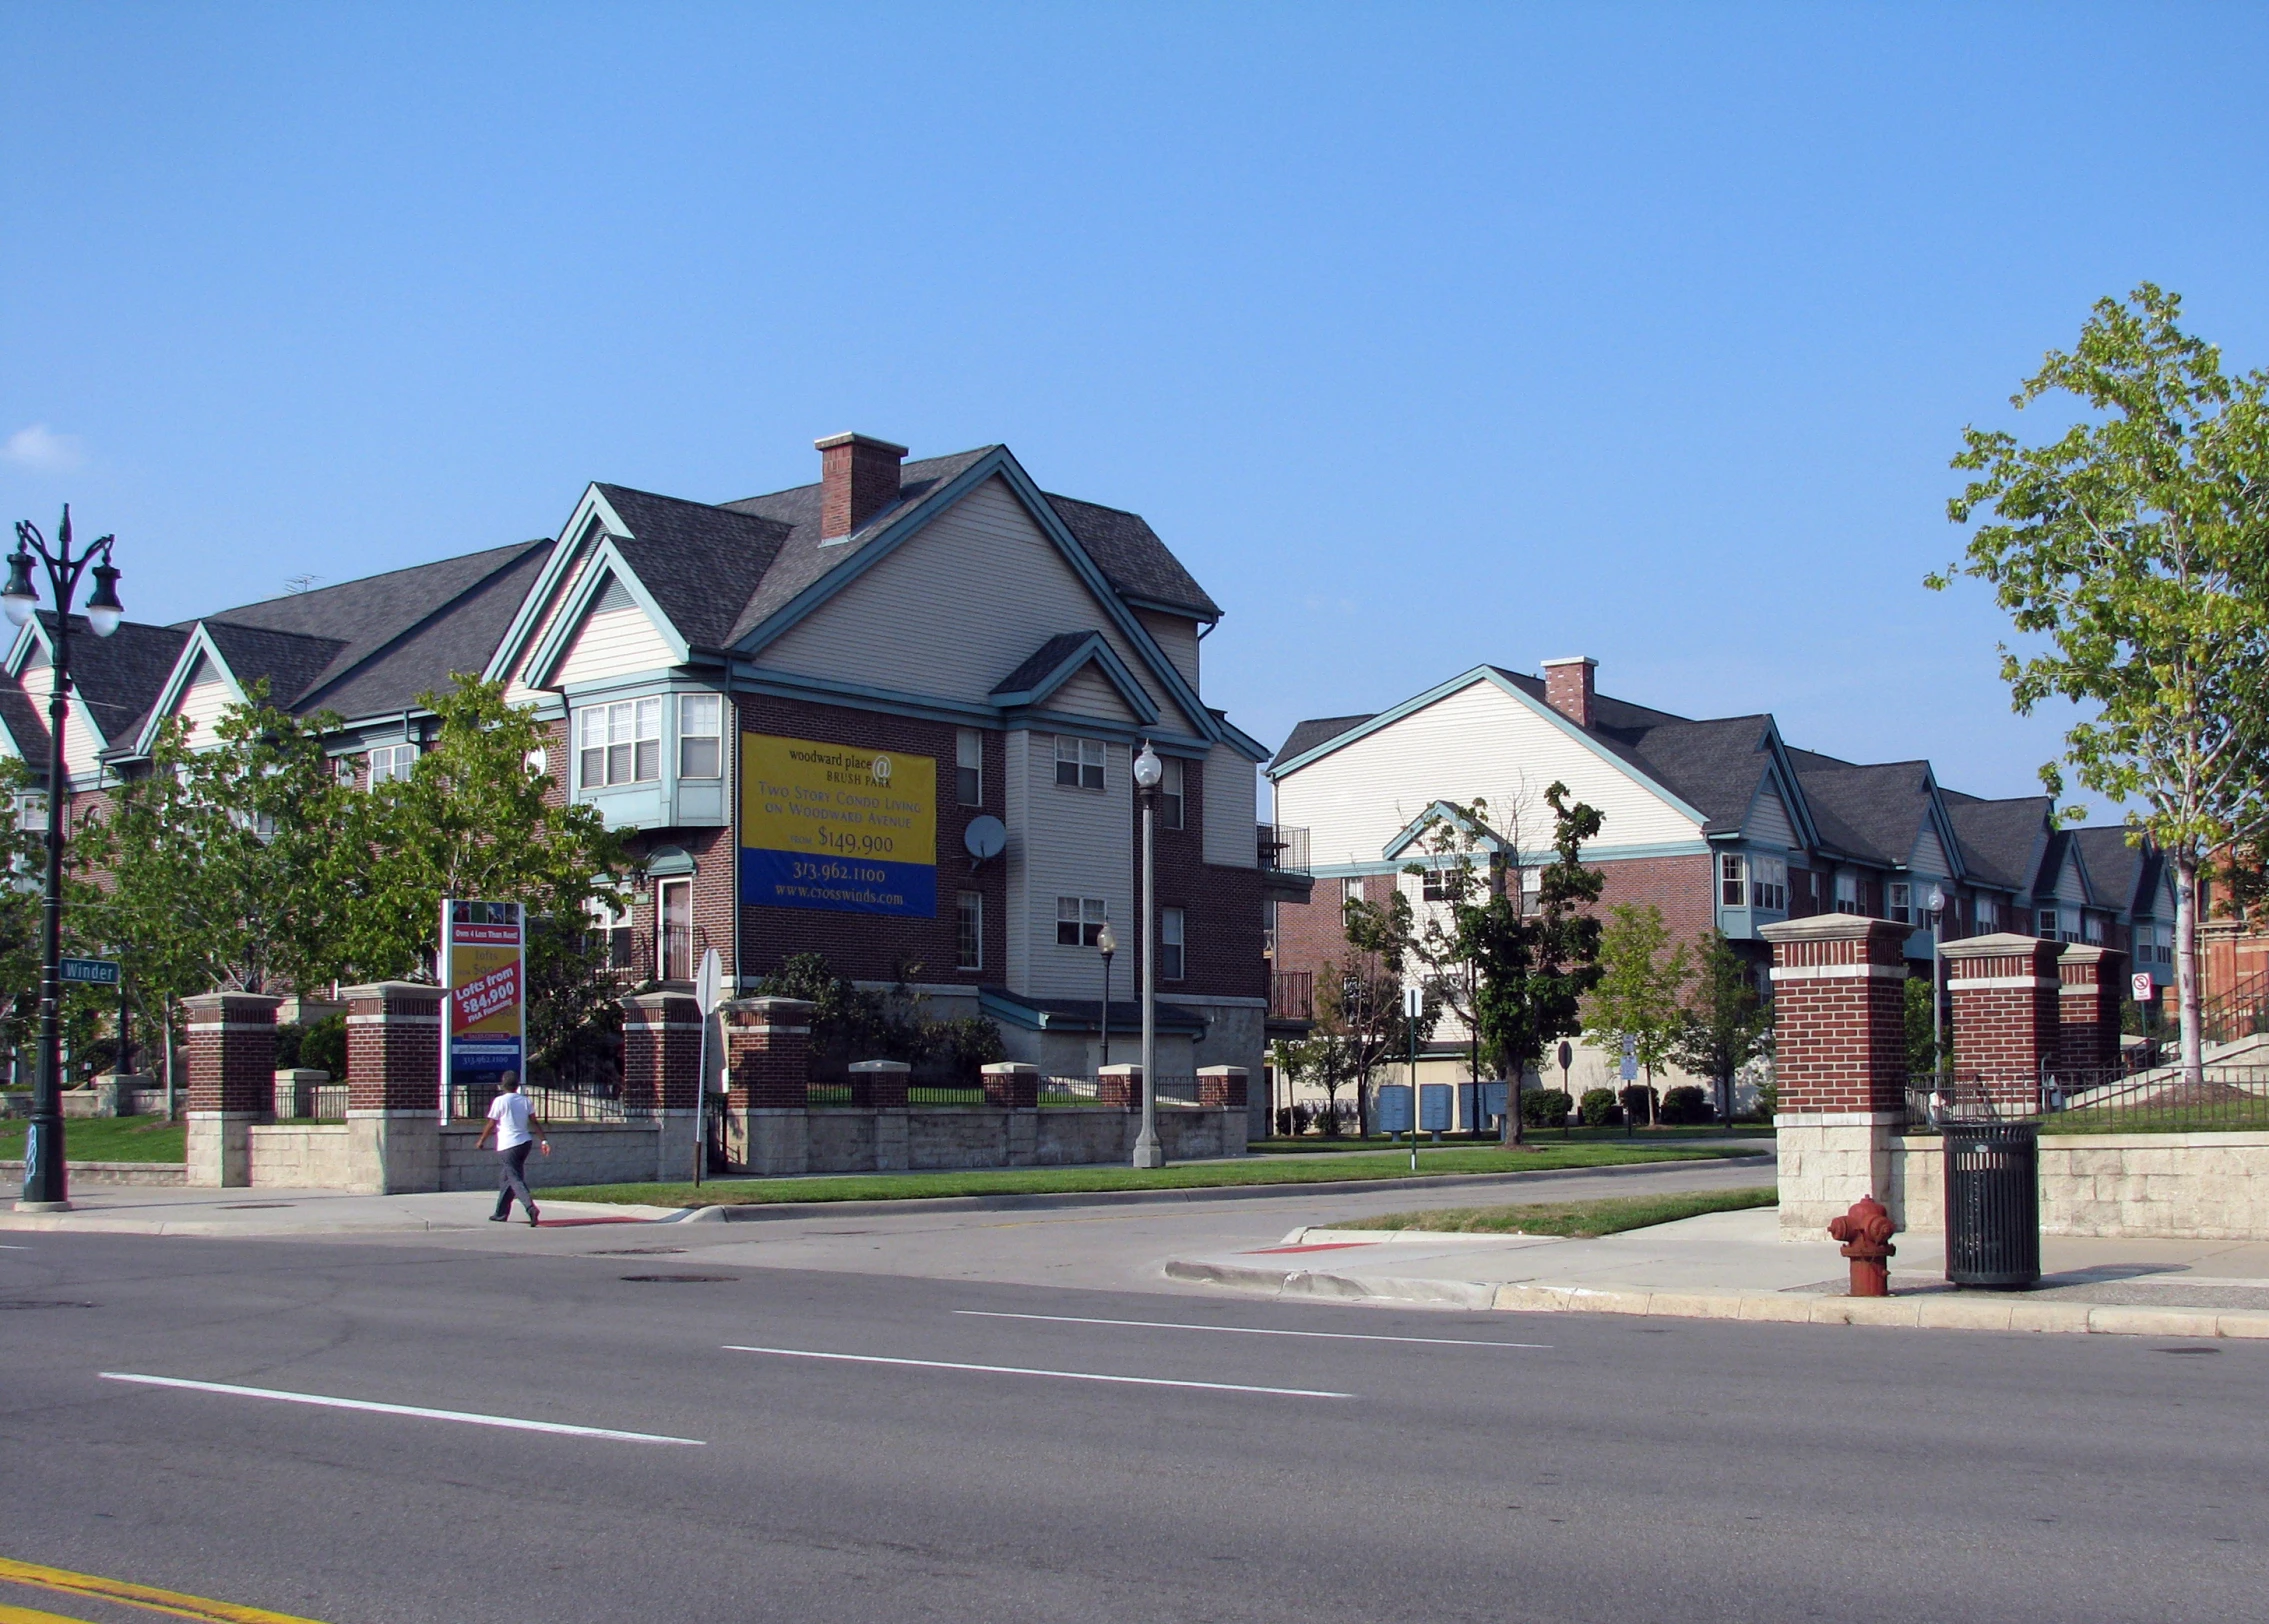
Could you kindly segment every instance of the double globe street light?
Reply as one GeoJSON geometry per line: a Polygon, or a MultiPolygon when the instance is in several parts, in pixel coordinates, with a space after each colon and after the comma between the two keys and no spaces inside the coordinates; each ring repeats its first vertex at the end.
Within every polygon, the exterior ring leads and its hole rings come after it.
{"type": "Polygon", "coordinates": [[[118,629],[124,611],[115,589],[120,572],[111,560],[115,537],[105,534],[74,557],[70,513],[65,505],[54,550],[28,520],[17,524],[18,549],[9,557],[10,575],[0,594],[0,609],[17,629],[29,624],[40,603],[31,572],[35,558],[44,566],[55,603],[49,718],[50,745],[47,784],[46,855],[43,900],[39,1059],[27,1138],[24,1181],[17,1211],[50,1212],[69,1208],[61,1102],[60,1019],[61,876],[65,836],[63,806],[66,789],[64,736],[70,689],[71,611],[81,580],[91,571],[95,585],[84,606],[86,620],[96,636],[108,637],[118,629]]]}

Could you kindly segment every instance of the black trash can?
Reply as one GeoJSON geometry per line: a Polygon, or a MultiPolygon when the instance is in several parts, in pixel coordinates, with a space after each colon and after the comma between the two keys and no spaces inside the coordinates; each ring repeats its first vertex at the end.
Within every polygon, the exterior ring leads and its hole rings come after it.
{"type": "Polygon", "coordinates": [[[2019,1290],[2035,1284],[2040,1274],[2037,1125],[2030,1123],[1948,1124],[1943,1127],[1945,1163],[1946,1279],[1957,1285],[2019,1290]]]}

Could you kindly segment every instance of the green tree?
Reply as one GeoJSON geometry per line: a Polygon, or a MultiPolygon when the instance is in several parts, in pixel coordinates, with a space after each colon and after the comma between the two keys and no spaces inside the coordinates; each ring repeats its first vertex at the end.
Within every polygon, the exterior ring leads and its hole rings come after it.
{"type": "Polygon", "coordinates": [[[2194,1075],[2201,1059],[2195,908],[2200,871],[2212,851],[2262,838],[2269,809],[2261,790],[2269,736],[2269,373],[2225,374],[2217,348],[2181,329],[2179,297],[2145,282],[2125,301],[2099,300],[2071,352],[2052,351],[2011,402],[2021,410],[2052,394],[2070,401],[2076,420],[2046,443],[2027,447],[2006,431],[1969,428],[1952,466],[1975,476],[1947,506],[1954,523],[1974,524],[1962,559],[1926,581],[1935,590],[1962,574],[1991,583],[2025,650],[2003,649],[2002,671],[2020,714],[2055,696],[2086,706],[2089,715],[2066,731],[2063,759],[2041,769],[2050,794],[2062,794],[2066,766],[2084,787],[2128,806],[2131,838],[2150,838],[2169,856],[2177,875],[2176,971],[2183,1065],[2194,1075]]]}
{"type": "MultiPolygon", "coordinates": [[[[1412,917],[1408,899],[1398,891],[1379,904],[1356,898],[1344,904],[1343,929],[1348,949],[1338,961],[1326,961],[1317,980],[1315,1034],[1331,1045],[1318,1059],[1325,1069],[1314,1074],[1332,1101],[1339,1085],[1354,1085],[1359,1133],[1369,1132],[1369,1088],[1380,1067],[1409,1052],[1413,1026],[1404,1012],[1403,989],[1412,958],[1412,917]]],[[[1439,1019],[1439,1000],[1428,994],[1415,1034],[1421,1042],[1439,1019]]]]}
{"type": "Polygon", "coordinates": [[[1921,1076],[1937,1072],[1944,1061],[1931,998],[1932,984],[1927,977],[1909,977],[1904,984],[1904,1028],[1907,1068],[1910,1074],[1921,1076]]]}
{"type": "Polygon", "coordinates": [[[1734,1078],[1749,1061],[1770,1052],[1773,1012],[1754,987],[1748,965],[1732,947],[1723,933],[1712,929],[1701,940],[1701,951],[1684,1021],[1674,1049],[1674,1058],[1684,1069],[1713,1078],[1718,1088],[1728,1129],[1732,1122],[1734,1078]]]}
{"type": "Polygon", "coordinates": [[[1484,1065],[1478,1027],[1483,967],[1475,955],[1474,911],[1483,907],[1506,880],[1503,859],[1485,843],[1495,837],[1487,822],[1491,810],[1485,798],[1477,797],[1469,804],[1449,803],[1434,812],[1420,830],[1416,844],[1422,857],[1402,870],[1438,894],[1441,911],[1428,910],[1421,920],[1412,914],[1406,897],[1398,891],[1395,900],[1403,909],[1405,949],[1433,999],[1466,1028],[1469,1078],[1478,1090],[1484,1065]]]}
{"type": "Polygon", "coordinates": [[[1644,1072],[1651,1110],[1656,1071],[1669,1064],[1684,1022],[1682,991],[1693,973],[1687,943],[1672,943],[1658,907],[1620,904],[1610,908],[1599,947],[1600,980],[1584,1001],[1585,1036],[1599,1047],[1619,1053],[1627,1041],[1644,1072]]]}

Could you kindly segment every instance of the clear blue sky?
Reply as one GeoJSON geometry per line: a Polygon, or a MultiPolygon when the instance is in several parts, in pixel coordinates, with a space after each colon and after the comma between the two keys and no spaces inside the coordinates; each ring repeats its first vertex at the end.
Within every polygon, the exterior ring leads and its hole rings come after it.
{"type": "Polygon", "coordinates": [[[1993,663],[2000,622],[1978,587],[1934,597],[1919,578],[1954,553],[1945,464],[1965,421],[2003,421],[2012,386],[2105,295],[2149,277],[2188,295],[2190,320],[2241,367],[2267,364],[2269,14],[2248,6],[1431,7],[64,6],[0,3],[0,513],[117,531],[130,613],[160,620],[555,530],[590,478],[720,501],[815,478],[814,436],[854,427],[933,453],[1005,440],[1046,487],[1144,512],[1229,612],[1208,646],[1208,696],[1271,745],[1301,716],[1378,709],[1474,664],[1592,653],[1609,692],[1697,715],[1774,710],[1793,743],[1869,760],[1929,755],[1957,788],[2024,794],[2062,722],[2012,720],[1993,663]]]}

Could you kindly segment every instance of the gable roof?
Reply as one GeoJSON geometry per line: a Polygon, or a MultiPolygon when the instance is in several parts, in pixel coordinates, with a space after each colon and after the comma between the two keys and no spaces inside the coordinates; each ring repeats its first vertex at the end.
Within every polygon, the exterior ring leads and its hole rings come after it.
{"type": "Polygon", "coordinates": [[[1969,879],[2022,894],[2031,892],[2034,880],[2033,866],[2048,831],[2053,802],[2047,795],[1989,800],[1950,790],[1941,791],[1962,850],[1962,857],[1969,879]]]}
{"type": "MultiPolygon", "coordinates": [[[[97,637],[83,616],[72,616],[70,673],[72,685],[108,746],[131,740],[164,687],[165,680],[187,639],[187,633],[170,627],[122,621],[110,637],[97,637]]],[[[50,610],[38,614],[42,639],[51,648],[57,619],[50,610]]],[[[47,731],[43,720],[38,728],[41,749],[46,748],[47,731]]],[[[38,697],[26,694],[38,716],[38,697]]]]}
{"type": "Polygon", "coordinates": [[[1051,637],[990,691],[993,702],[1008,707],[1040,705],[1090,663],[1096,667],[1142,725],[1155,725],[1161,713],[1099,631],[1063,632],[1051,637]]]}
{"type": "Polygon", "coordinates": [[[1810,751],[1791,749],[1788,754],[1825,843],[1840,854],[1893,867],[1906,866],[1929,816],[1932,787],[1930,767],[1926,760],[1879,764],[1856,764],[1810,751]]]}
{"type": "Polygon", "coordinates": [[[1297,723],[1268,765],[1273,769],[1373,720],[1378,713],[1364,713],[1356,715],[1306,720],[1297,723]]]}
{"type": "Polygon", "coordinates": [[[2072,842],[2080,849],[2088,876],[2103,907],[2153,914],[2163,865],[2163,858],[2155,847],[2130,845],[2124,826],[2082,826],[2069,831],[2072,842]]]}

